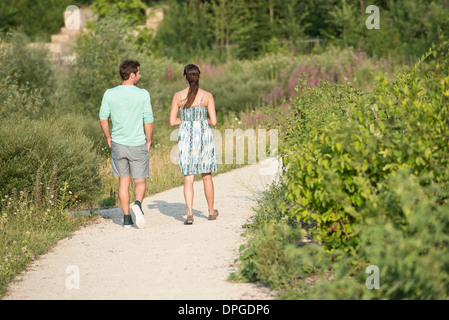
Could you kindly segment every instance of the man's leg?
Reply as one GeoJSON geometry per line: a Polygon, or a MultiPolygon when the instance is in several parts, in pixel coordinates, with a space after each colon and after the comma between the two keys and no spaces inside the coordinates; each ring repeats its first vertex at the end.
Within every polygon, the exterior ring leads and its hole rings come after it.
{"type": "Polygon", "coordinates": [[[126,151],[127,147],[113,142],[111,144],[111,153],[112,167],[113,175],[119,177],[119,188],[118,193],[121,207],[125,216],[129,216],[125,220],[125,225],[128,226],[131,220],[130,215],[129,205],[130,199],[129,188],[131,180],[129,164],[128,160],[126,158],[126,151]]]}
{"type": "Polygon", "coordinates": [[[141,145],[143,146],[131,147],[131,159],[129,163],[131,174],[135,185],[134,190],[134,195],[135,199],[138,203],[140,205],[144,198],[146,189],[146,180],[149,176],[149,154],[146,145],[141,145]]]}
{"type": "Polygon", "coordinates": [[[134,187],[135,202],[133,206],[132,205],[132,209],[136,217],[136,226],[140,229],[145,228],[146,221],[145,220],[143,211],[141,205],[142,202],[145,194],[146,184],[146,179],[144,178],[142,179],[134,179],[135,189],[134,187]]]}
{"type": "Polygon", "coordinates": [[[143,200],[145,194],[146,188],[146,179],[144,178],[142,179],[134,179],[135,191],[134,189],[135,195],[135,200],[140,202],[140,204],[143,200]]]}
{"type": "Polygon", "coordinates": [[[129,193],[130,179],[131,181],[130,176],[126,176],[128,177],[119,177],[119,191],[118,191],[121,207],[125,216],[130,214],[129,207],[130,198],[129,193]]]}

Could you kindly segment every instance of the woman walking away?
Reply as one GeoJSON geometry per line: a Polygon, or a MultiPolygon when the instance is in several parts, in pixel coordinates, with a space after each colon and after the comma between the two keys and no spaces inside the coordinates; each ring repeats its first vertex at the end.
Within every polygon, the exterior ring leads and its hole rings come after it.
{"type": "Polygon", "coordinates": [[[188,86],[183,90],[174,94],[170,116],[170,126],[179,125],[178,142],[179,151],[178,156],[181,171],[184,176],[184,194],[187,210],[187,218],[183,224],[189,225],[193,223],[193,201],[194,191],[193,187],[194,179],[194,175],[201,173],[203,181],[205,194],[209,210],[209,220],[215,220],[219,214],[218,210],[214,210],[214,187],[211,173],[217,171],[217,160],[216,149],[213,135],[209,125],[213,126],[217,123],[214,100],[212,94],[199,88],[200,70],[196,65],[190,64],[185,66],[183,74],[188,86]],[[181,118],[176,118],[179,110],[181,118]]]}

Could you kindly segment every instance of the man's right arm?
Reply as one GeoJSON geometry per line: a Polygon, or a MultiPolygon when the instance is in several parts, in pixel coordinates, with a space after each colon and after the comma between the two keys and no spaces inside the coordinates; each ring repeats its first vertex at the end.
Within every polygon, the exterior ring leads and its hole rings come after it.
{"type": "Polygon", "coordinates": [[[112,143],[111,135],[109,131],[109,127],[108,120],[106,119],[100,119],[100,125],[104,135],[106,138],[109,146],[111,149],[111,141],[112,143]]]}
{"type": "Polygon", "coordinates": [[[110,114],[110,110],[109,103],[107,97],[107,91],[106,91],[103,97],[102,102],[99,113],[100,123],[100,125],[104,135],[106,138],[108,142],[109,147],[111,147],[111,140],[112,142],[110,131],[109,133],[109,128],[108,119],[110,114]]]}

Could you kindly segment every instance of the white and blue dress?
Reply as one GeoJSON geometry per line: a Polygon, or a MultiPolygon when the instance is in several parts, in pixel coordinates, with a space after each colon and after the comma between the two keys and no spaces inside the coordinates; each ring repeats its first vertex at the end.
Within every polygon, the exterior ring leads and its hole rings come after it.
{"type": "MultiPolygon", "coordinates": [[[[207,108],[201,105],[206,92],[204,92],[199,105],[185,108],[183,104],[180,108],[181,122],[178,134],[178,156],[180,168],[183,175],[190,175],[202,173],[209,173],[217,171],[217,158],[215,142],[212,131],[207,121],[207,108]]],[[[182,96],[180,91],[181,102],[182,96]]]]}

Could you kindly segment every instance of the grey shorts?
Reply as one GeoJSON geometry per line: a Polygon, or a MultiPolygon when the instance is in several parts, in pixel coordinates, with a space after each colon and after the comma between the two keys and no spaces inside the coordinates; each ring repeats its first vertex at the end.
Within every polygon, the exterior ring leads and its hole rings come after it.
{"type": "Polygon", "coordinates": [[[122,177],[126,177],[131,175],[133,179],[140,179],[149,177],[149,155],[148,150],[146,144],[139,146],[126,146],[118,144],[119,143],[111,142],[112,170],[114,176],[122,177]]]}

